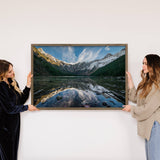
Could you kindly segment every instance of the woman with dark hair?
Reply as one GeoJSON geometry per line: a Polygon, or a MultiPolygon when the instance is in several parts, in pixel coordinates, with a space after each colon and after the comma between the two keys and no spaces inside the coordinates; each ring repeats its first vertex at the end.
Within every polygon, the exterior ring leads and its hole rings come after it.
{"type": "Polygon", "coordinates": [[[9,62],[5,60],[0,60],[0,160],[17,160],[17,154],[19,141],[20,125],[20,112],[27,111],[25,110],[34,111],[38,110],[35,106],[31,105],[24,105],[29,96],[30,89],[31,85],[31,80],[32,76],[30,72],[28,75],[27,80],[27,84],[24,90],[22,92],[20,89],[18,85],[18,84],[14,78],[15,76],[13,69],[13,65],[9,62]]]}
{"type": "Polygon", "coordinates": [[[155,54],[149,54],[147,55],[146,55],[143,61],[143,65],[141,73],[142,80],[139,84],[137,90],[135,89],[133,81],[130,73],[128,71],[127,74],[128,78],[129,94],[129,98],[132,102],[137,103],[137,106],[125,105],[124,106],[123,111],[131,112],[132,115],[137,121],[138,134],[145,139],[146,159],[149,160],[160,160],[160,56],[159,56],[155,54]]]}

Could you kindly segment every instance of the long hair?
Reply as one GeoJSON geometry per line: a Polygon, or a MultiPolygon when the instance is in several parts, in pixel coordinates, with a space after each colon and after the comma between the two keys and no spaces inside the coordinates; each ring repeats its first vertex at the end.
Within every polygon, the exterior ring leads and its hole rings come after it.
{"type": "MultiPolygon", "coordinates": [[[[5,60],[0,60],[0,81],[4,81],[3,80],[6,74],[9,69],[10,64],[12,67],[13,65],[13,64],[5,60]]],[[[13,86],[16,91],[20,94],[22,93],[20,89],[17,85],[17,83],[15,79],[13,77],[11,85],[13,86]]]]}
{"type": "Polygon", "coordinates": [[[158,55],[154,54],[149,54],[145,56],[145,57],[147,61],[147,68],[149,72],[148,73],[144,73],[142,69],[141,74],[142,80],[139,84],[137,90],[137,94],[139,90],[141,90],[140,94],[140,98],[146,98],[146,97],[149,93],[151,91],[153,83],[155,85],[157,89],[160,89],[160,61],[160,57],[158,55]]]}

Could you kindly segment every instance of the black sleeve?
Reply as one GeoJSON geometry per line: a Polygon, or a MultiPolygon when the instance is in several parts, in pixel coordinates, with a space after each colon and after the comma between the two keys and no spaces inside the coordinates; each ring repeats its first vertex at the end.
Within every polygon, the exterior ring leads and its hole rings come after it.
{"type": "Polygon", "coordinates": [[[4,87],[0,86],[0,107],[2,107],[4,111],[8,114],[14,114],[28,110],[28,105],[16,105],[15,102],[13,102],[7,93],[7,89],[4,87]]]}
{"type": "MultiPolygon", "coordinates": [[[[26,86],[22,92],[20,96],[20,104],[24,104],[27,100],[29,96],[30,90],[31,89],[26,86]]],[[[19,85],[17,81],[16,80],[17,86],[19,89],[19,85]]]]}
{"type": "Polygon", "coordinates": [[[29,96],[30,90],[31,89],[26,86],[23,91],[21,95],[20,102],[22,104],[24,104],[28,98],[29,96]]]}

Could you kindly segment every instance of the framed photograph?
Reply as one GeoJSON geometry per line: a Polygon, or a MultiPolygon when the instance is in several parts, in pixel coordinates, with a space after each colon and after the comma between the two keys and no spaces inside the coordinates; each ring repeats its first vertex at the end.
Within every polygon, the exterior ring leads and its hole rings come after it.
{"type": "Polygon", "coordinates": [[[127,89],[126,78],[125,73],[127,69],[127,65],[128,45],[126,44],[31,44],[32,62],[32,72],[33,76],[32,81],[32,104],[36,106],[37,108],[42,109],[88,109],[86,110],[95,109],[122,109],[123,104],[128,104],[127,97],[127,89]]]}

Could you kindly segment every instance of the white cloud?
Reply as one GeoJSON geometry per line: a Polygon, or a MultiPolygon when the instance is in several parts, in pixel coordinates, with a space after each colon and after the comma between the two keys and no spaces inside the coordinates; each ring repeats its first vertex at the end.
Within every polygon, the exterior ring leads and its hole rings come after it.
{"type": "Polygon", "coordinates": [[[106,45],[105,50],[109,51],[110,49],[108,45],[107,47],[106,45]]]}
{"type": "Polygon", "coordinates": [[[80,54],[78,58],[78,61],[76,62],[89,62],[94,60],[98,57],[101,50],[100,48],[97,52],[97,49],[96,51],[89,49],[88,50],[87,48],[83,50],[80,54]]]}
{"type": "Polygon", "coordinates": [[[62,60],[68,63],[75,63],[77,58],[74,52],[74,49],[72,47],[68,46],[69,47],[65,47],[62,53],[62,60]]]}

